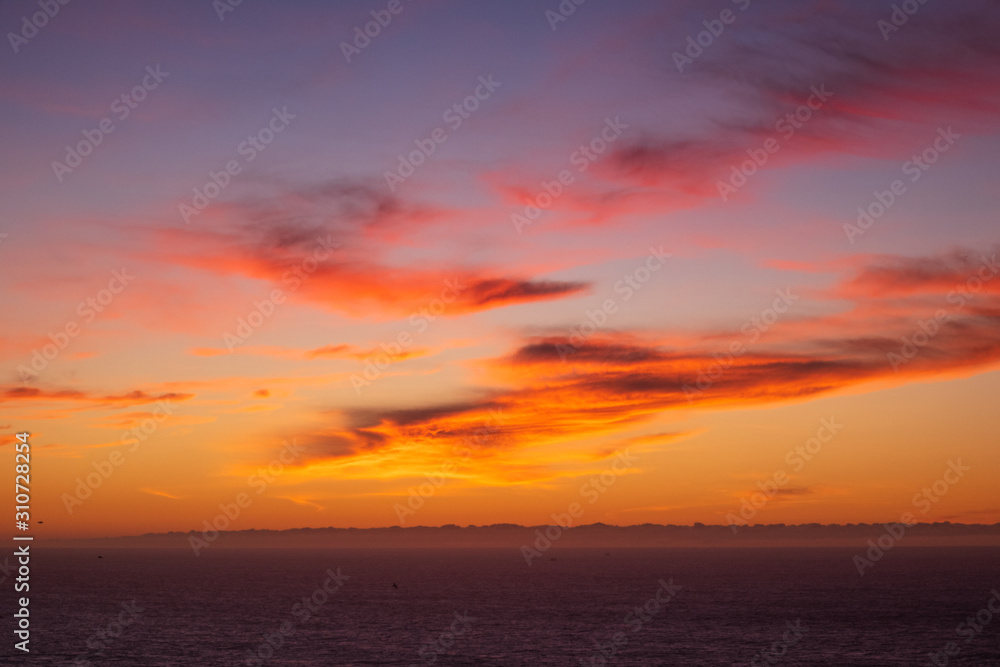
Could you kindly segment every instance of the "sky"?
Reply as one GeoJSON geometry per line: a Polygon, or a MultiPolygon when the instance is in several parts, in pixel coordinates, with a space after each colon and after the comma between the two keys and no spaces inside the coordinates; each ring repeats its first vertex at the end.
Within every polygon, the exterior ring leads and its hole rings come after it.
{"type": "Polygon", "coordinates": [[[225,515],[229,529],[552,522],[571,511],[575,523],[848,523],[897,521],[907,511],[921,521],[997,522],[1000,290],[996,201],[1000,136],[1000,7],[994,2],[675,1],[341,2],[11,2],[0,6],[6,45],[0,48],[0,258],[4,323],[0,333],[0,439],[12,458],[17,433],[30,432],[32,513],[54,537],[81,537],[201,529],[225,515]]]}

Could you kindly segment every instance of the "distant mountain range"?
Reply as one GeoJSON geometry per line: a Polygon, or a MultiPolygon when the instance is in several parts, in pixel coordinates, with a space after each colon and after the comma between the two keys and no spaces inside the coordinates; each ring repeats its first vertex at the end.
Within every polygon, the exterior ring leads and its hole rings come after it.
{"type": "Polygon", "coordinates": [[[820,524],[735,526],[696,524],[692,526],[648,524],[620,526],[598,523],[566,528],[557,525],[529,526],[506,524],[461,527],[456,525],[370,528],[300,528],[284,530],[257,530],[153,533],[137,536],[73,539],[38,539],[40,543],[51,547],[148,548],[194,548],[200,551],[227,548],[525,548],[542,552],[559,548],[681,547],[864,546],[871,540],[883,546],[1000,546],[1000,524],[967,524],[944,522],[940,523],[896,524],[820,524]]]}

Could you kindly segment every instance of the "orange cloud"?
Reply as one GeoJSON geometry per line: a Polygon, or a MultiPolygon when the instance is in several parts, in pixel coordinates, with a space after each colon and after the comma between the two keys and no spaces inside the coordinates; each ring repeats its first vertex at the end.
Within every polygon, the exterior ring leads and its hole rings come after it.
{"type": "MultiPolygon", "coordinates": [[[[663,411],[797,401],[875,381],[897,384],[914,378],[992,366],[1000,361],[1000,298],[984,294],[977,310],[956,310],[901,363],[894,362],[893,355],[906,357],[904,338],[914,339],[927,307],[915,306],[904,319],[894,313],[882,319],[872,316],[875,311],[859,308],[841,315],[842,330],[829,327],[829,318],[817,317],[813,327],[808,317],[775,324],[773,328],[790,327],[798,336],[775,336],[776,348],[755,350],[736,332],[732,341],[743,345],[739,353],[730,345],[723,354],[707,346],[676,349],[626,333],[601,333],[584,340],[577,337],[553,336],[530,339],[509,354],[486,363],[494,379],[503,385],[468,401],[410,409],[347,410],[347,427],[321,432],[306,440],[307,464],[321,467],[324,461],[350,467],[363,458],[370,467],[373,461],[393,461],[395,470],[433,467],[443,461],[458,459],[455,475],[475,476],[479,481],[510,479],[503,465],[522,450],[533,449],[536,456],[530,478],[543,478],[553,473],[538,450],[548,445],[588,438],[648,422],[663,411]],[[857,336],[859,326],[868,333],[857,336]]],[[[885,283],[885,272],[865,269],[846,281],[859,296],[870,292],[855,287],[866,282],[885,283]]],[[[940,258],[894,260],[909,272],[923,263],[923,275],[939,276],[940,258]]],[[[943,278],[927,279],[923,288],[941,297],[941,288],[963,273],[946,271],[943,278]]],[[[687,434],[664,434],[640,437],[631,444],[668,443],[687,434]]],[[[581,460],[594,456],[580,451],[581,460]]],[[[717,340],[717,332],[704,340],[717,340]]]]}
{"type": "Polygon", "coordinates": [[[62,402],[94,403],[118,408],[151,403],[158,401],[185,401],[193,398],[194,394],[171,392],[159,394],[150,394],[144,391],[138,390],[116,395],[96,395],[77,390],[47,390],[31,387],[9,387],[0,389],[0,399],[39,402],[43,403],[62,402]]]}
{"type": "Polygon", "coordinates": [[[270,196],[213,206],[219,219],[210,227],[159,229],[150,241],[157,249],[143,253],[146,258],[227,276],[242,276],[268,281],[287,296],[347,314],[412,315],[461,315],[505,306],[576,295],[588,289],[585,283],[533,279],[518,275],[499,275],[487,268],[474,268],[440,262],[404,265],[381,258],[392,246],[379,238],[383,230],[392,230],[427,221],[428,211],[385,194],[380,188],[348,181],[333,180],[325,183],[278,192],[270,196]],[[325,217],[327,223],[312,222],[325,217]]]}

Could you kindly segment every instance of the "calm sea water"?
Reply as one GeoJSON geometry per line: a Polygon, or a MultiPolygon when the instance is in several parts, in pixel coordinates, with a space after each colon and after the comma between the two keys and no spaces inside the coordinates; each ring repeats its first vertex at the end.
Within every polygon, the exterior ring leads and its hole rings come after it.
{"type": "MultiPolygon", "coordinates": [[[[150,666],[289,665],[580,665],[750,665],[827,665],[925,665],[952,640],[960,652],[947,660],[949,665],[1000,665],[1000,616],[958,635],[959,625],[988,606],[993,589],[1000,589],[1000,550],[984,548],[899,548],[891,551],[861,578],[852,563],[853,549],[686,549],[552,550],[528,568],[518,550],[208,550],[196,559],[190,551],[104,550],[38,550],[32,561],[32,663],[150,666]],[[773,664],[759,657],[772,649],[773,664]],[[310,597],[312,609],[295,605],[310,597]],[[332,580],[338,569],[348,579],[332,580]]],[[[10,644],[11,615],[4,614],[10,644]]],[[[0,662],[14,653],[5,645],[0,662]]],[[[18,656],[5,664],[26,663],[18,656]]],[[[7,611],[13,593],[3,599],[7,611]]]]}

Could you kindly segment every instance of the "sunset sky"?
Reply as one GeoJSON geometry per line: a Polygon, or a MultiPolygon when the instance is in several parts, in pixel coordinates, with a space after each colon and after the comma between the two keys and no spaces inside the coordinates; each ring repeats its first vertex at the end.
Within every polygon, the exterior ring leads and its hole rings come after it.
{"type": "Polygon", "coordinates": [[[1000,143],[1000,8],[995,1],[931,2],[893,18],[893,2],[653,2],[410,2],[71,2],[35,26],[39,3],[15,0],[0,7],[6,41],[0,66],[2,299],[0,428],[10,464],[15,432],[31,432],[33,516],[60,538],[198,529],[243,492],[253,499],[230,528],[543,523],[581,501],[580,523],[722,523],[779,471],[788,477],[750,523],[886,522],[909,511],[922,521],[999,522],[1000,271],[997,207],[1000,143]],[[923,513],[916,498],[958,461],[970,469],[923,513]],[[411,515],[398,513],[422,484],[434,490],[411,515]],[[589,501],[601,472],[614,481],[589,501]]]}

